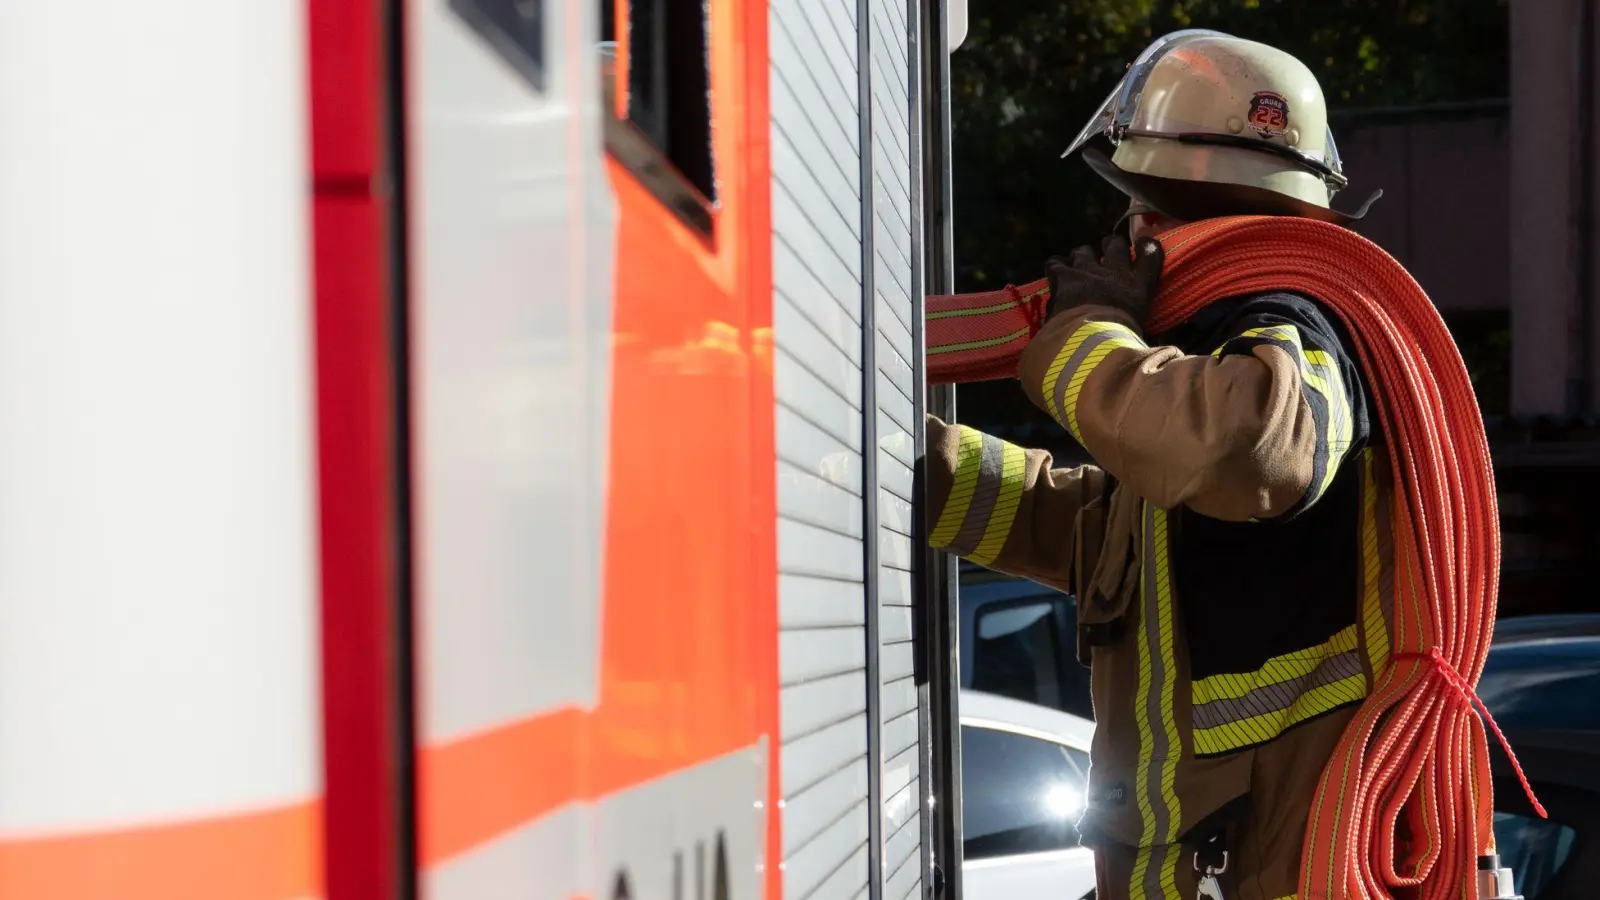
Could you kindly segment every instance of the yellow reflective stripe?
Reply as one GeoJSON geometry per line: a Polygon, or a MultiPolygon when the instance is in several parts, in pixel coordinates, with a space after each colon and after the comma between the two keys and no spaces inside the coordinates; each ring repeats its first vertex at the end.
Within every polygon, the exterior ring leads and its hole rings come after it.
{"type": "Polygon", "coordinates": [[[1362,495],[1363,630],[1372,676],[1375,681],[1388,661],[1390,652],[1388,629],[1382,598],[1382,575],[1383,561],[1380,554],[1378,494],[1373,450],[1369,447],[1362,452],[1362,495]]]}
{"type": "Polygon", "coordinates": [[[1128,896],[1132,898],[1142,897],[1145,892],[1145,881],[1150,869],[1154,849],[1147,846],[1136,847],[1134,864],[1131,873],[1128,896]]]}
{"type": "MultiPolygon", "coordinates": [[[[1142,598],[1139,629],[1135,639],[1138,670],[1134,717],[1140,734],[1134,790],[1141,819],[1141,846],[1168,844],[1177,839],[1181,821],[1181,808],[1175,790],[1176,766],[1183,753],[1175,712],[1176,659],[1175,654],[1175,621],[1170,574],[1170,546],[1166,511],[1145,502],[1141,583],[1142,598]]],[[[1152,895],[1155,886],[1148,886],[1144,896],[1152,895]]]]}
{"type": "Polygon", "coordinates": [[[1167,855],[1161,870],[1160,883],[1163,896],[1163,900],[1184,900],[1179,892],[1177,885],[1177,877],[1178,867],[1183,856],[1181,847],[1169,846],[1167,855]]]}
{"type": "Polygon", "coordinates": [[[1129,896],[1138,900],[1185,900],[1179,892],[1177,885],[1178,866],[1184,854],[1180,845],[1162,844],[1153,846],[1143,846],[1135,848],[1135,858],[1129,885],[1129,896]]]}
{"type": "Polygon", "coordinates": [[[1112,350],[1120,348],[1145,349],[1145,345],[1132,330],[1116,322],[1090,321],[1079,326],[1068,338],[1045,373],[1043,389],[1047,410],[1054,419],[1081,441],[1076,422],[1076,404],[1084,379],[1112,350]],[[1067,377],[1066,396],[1059,399],[1062,377],[1067,377]],[[1091,345],[1087,353],[1078,358],[1086,343],[1091,345]]]}
{"type": "MultiPolygon", "coordinates": [[[[1300,366],[1303,379],[1309,387],[1329,400],[1329,419],[1330,427],[1334,419],[1334,406],[1332,396],[1332,390],[1329,383],[1317,366],[1309,365],[1310,353],[1296,361],[1300,366]]],[[[1326,356],[1317,351],[1311,353],[1326,356]]]]}
{"type": "Polygon", "coordinates": [[[1165,839],[1175,839],[1179,821],[1179,803],[1175,791],[1176,769],[1181,753],[1181,745],[1177,726],[1175,702],[1176,669],[1175,650],[1175,626],[1170,573],[1170,550],[1167,511],[1153,507],[1154,540],[1159,644],[1165,676],[1160,687],[1160,700],[1162,723],[1166,736],[1166,753],[1161,772],[1161,791],[1172,821],[1171,833],[1165,839]]]}
{"type": "Polygon", "coordinates": [[[1193,731],[1196,755],[1214,755],[1272,740],[1293,726],[1344,705],[1363,699],[1367,693],[1366,675],[1360,672],[1334,682],[1313,688],[1300,695],[1291,705],[1284,709],[1212,727],[1193,731]]]}
{"type": "Polygon", "coordinates": [[[1091,322],[1074,331],[1055,356],[1045,374],[1043,392],[1049,414],[1059,422],[1062,417],[1055,401],[1056,391],[1059,379],[1069,360],[1075,355],[1085,339],[1094,333],[1090,328],[1104,323],[1091,322]]]}
{"type": "Polygon", "coordinates": [[[1114,349],[1144,349],[1145,345],[1133,331],[1115,323],[1094,323],[1105,327],[1098,330],[1108,335],[1090,351],[1081,362],[1071,366],[1070,378],[1062,404],[1065,420],[1063,424],[1080,444],[1083,439],[1077,420],[1077,406],[1083,386],[1089,375],[1114,349]]]}
{"type": "Polygon", "coordinates": [[[1321,644],[1272,658],[1255,671],[1246,673],[1213,675],[1192,682],[1193,706],[1221,700],[1239,699],[1261,688],[1301,679],[1308,675],[1326,660],[1341,653],[1355,650],[1359,644],[1356,625],[1350,625],[1321,644]]]}
{"type": "Polygon", "coordinates": [[[1322,484],[1318,487],[1317,496],[1325,493],[1337,473],[1340,463],[1350,446],[1353,436],[1353,415],[1348,394],[1335,361],[1328,352],[1313,349],[1305,353],[1301,373],[1309,386],[1321,393],[1327,403],[1329,414],[1326,437],[1327,461],[1322,484]]]}
{"type": "MultiPolygon", "coordinates": [[[[1150,717],[1146,715],[1153,688],[1153,659],[1148,640],[1141,634],[1135,638],[1138,667],[1135,698],[1136,705],[1133,717],[1137,723],[1139,741],[1134,791],[1142,825],[1141,845],[1147,845],[1156,839],[1155,807],[1156,799],[1147,788],[1149,782],[1150,768],[1154,755],[1154,734],[1150,717]]],[[[1148,617],[1152,611],[1147,601],[1141,617],[1148,617]]],[[[1142,884],[1136,863],[1135,885],[1142,884]]],[[[1144,592],[1148,598],[1150,592],[1147,584],[1144,592]]]]}
{"type": "MultiPolygon", "coordinates": [[[[1306,386],[1324,398],[1328,413],[1322,438],[1326,451],[1326,463],[1321,482],[1313,487],[1312,500],[1319,498],[1330,486],[1353,439],[1354,419],[1349,396],[1335,359],[1327,351],[1305,348],[1299,331],[1295,326],[1282,324],[1248,329],[1232,340],[1256,338],[1281,342],[1292,346],[1295,363],[1306,386]]],[[[1227,343],[1213,351],[1213,356],[1220,356],[1227,343]]]]}
{"type": "Polygon", "coordinates": [[[1261,337],[1267,339],[1291,343],[1299,350],[1303,346],[1298,329],[1291,325],[1280,324],[1249,329],[1242,333],[1241,337],[1246,338],[1261,337]]]}
{"type": "Polygon", "coordinates": [[[1006,442],[1003,446],[1003,459],[1000,488],[980,543],[968,558],[981,565],[990,565],[1003,549],[1018,510],[1024,485],[1026,465],[1026,454],[1022,448],[1006,442]]]}
{"type": "Polygon", "coordinates": [[[1229,339],[1212,351],[1211,355],[1220,359],[1228,344],[1236,340],[1259,338],[1281,341],[1293,344],[1298,353],[1302,347],[1298,331],[1292,326],[1282,325],[1251,328],[1229,339]]]}
{"type": "Polygon", "coordinates": [[[971,503],[978,477],[982,454],[983,434],[966,426],[959,426],[959,440],[956,469],[950,493],[940,514],[936,526],[929,539],[932,546],[942,548],[949,546],[957,535],[971,503]]]}
{"type": "Polygon", "coordinates": [[[949,497],[940,511],[929,541],[931,545],[985,565],[993,563],[1004,547],[1019,508],[1026,478],[1027,458],[1025,449],[964,426],[958,426],[958,444],[949,497]]]}

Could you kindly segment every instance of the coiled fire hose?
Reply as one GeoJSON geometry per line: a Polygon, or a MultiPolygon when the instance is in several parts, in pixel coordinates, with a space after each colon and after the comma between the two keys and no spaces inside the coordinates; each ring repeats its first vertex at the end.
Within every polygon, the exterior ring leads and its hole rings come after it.
{"type": "MultiPolygon", "coordinates": [[[[1463,360],[1438,313],[1416,282],[1383,250],[1345,228],[1304,218],[1230,217],[1187,224],[1160,236],[1166,254],[1161,287],[1146,330],[1159,334],[1178,326],[1207,305],[1224,298],[1285,289],[1314,297],[1338,314],[1349,331],[1372,393],[1394,472],[1395,595],[1391,658],[1346,730],[1321,777],[1304,843],[1299,900],[1377,900],[1397,895],[1424,900],[1475,899],[1478,858],[1494,852],[1492,787],[1486,728],[1494,730],[1537,813],[1545,815],[1502,733],[1475,693],[1493,632],[1500,565],[1498,510],[1486,434],[1463,360]]],[[[1019,288],[927,299],[928,380],[939,384],[1015,376],[1018,355],[1043,322],[1049,286],[1042,280],[1019,288]]]]}

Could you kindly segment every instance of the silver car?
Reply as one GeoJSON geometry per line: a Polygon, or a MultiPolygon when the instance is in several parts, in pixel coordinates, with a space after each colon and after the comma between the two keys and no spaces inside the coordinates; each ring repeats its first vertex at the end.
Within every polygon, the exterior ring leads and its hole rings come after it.
{"type": "Polygon", "coordinates": [[[1036,704],[966,689],[960,695],[964,848],[963,895],[970,900],[1078,900],[1093,896],[1095,881],[1092,853],[1078,846],[1074,824],[1084,809],[1093,723],[1078,716],[1036,704]]]}

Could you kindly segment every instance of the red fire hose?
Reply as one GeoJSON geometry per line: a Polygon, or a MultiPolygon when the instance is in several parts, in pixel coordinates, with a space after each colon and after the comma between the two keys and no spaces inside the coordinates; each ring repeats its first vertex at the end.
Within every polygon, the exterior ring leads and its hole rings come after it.
{"type": "MultiPolygon", "coordinates": [[[[1492,852],[1492,788],[1485,725],[1498,737],[1537,812],[1544,814],[1508,745],[1474,691],[1492,639],[1500,563],[1500,530],[1487,438],[1464,363],[1443,321],[1416,282],[1382,249],[1344,228],[1304,218],[1236,217],[1187,224],[1160,236],[1166,253],[1161,290],[1148,323],[1150,333],[1165,332],[1221,298],[1278,290],[1299,292],[1327,304],[1346,324],[1372,392],[1394,472],[1395,578],[1393,653],[1325,768],[1307,827],[1299,897],[1303,900],[1390,899],[1399,888],[1418,900],[1458,900],[1475,897],[1477,856],[1492,852]]],[[[985,294],[930,297],[927,305],[928,371],[935,384],[1014,376],[1017,356],[1041,323],[1049,288],[1044,281],[985,294]]]]}

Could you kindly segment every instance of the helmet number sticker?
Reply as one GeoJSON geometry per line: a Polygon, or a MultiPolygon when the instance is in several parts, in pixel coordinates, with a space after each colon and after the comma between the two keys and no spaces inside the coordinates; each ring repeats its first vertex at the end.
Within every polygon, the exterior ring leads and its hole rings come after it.
{"type": "Polygon", "coordinates": [[[1254,94],[1251,100],[1247,120],[1250,127],[1259,134],[1268,138],[1278,137],[1288,129],[1289,107],[1285,98],[1276,92],[1264,91],[1254,94]]]}

